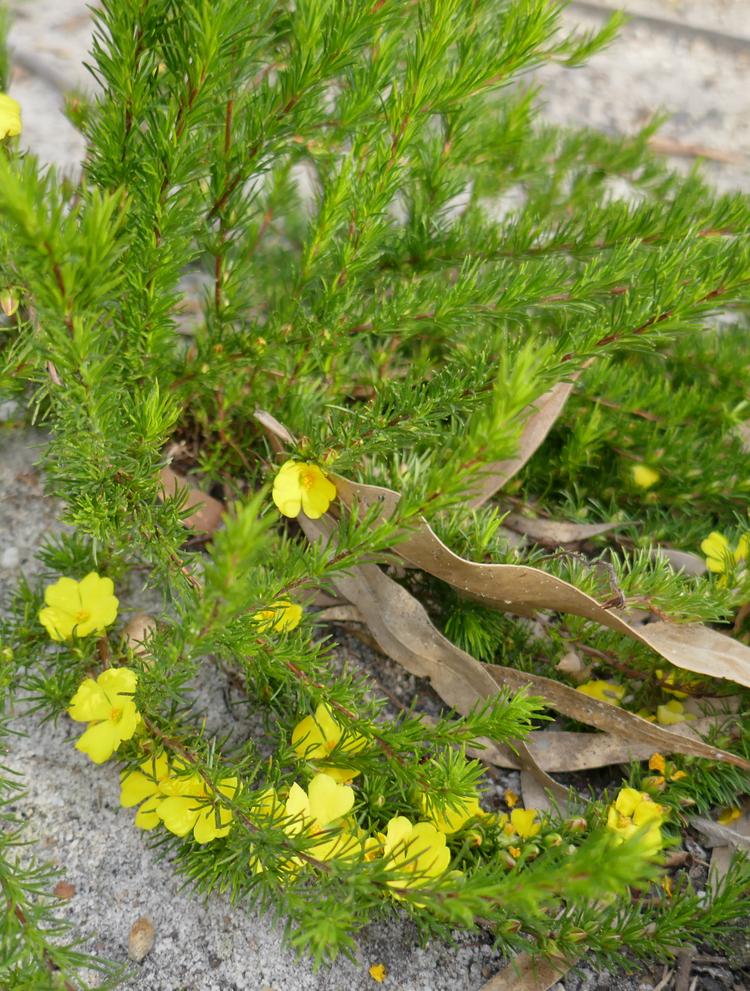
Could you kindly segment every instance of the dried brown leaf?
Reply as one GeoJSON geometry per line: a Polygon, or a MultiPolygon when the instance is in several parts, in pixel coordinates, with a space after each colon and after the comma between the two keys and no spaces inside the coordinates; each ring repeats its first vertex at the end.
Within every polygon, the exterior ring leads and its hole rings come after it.
{"type": "MultiPolygon", "coordinates": [[[[729,762],[750,771],[750,762],[684,734],[693,732],[686,723],[679,733],[663,728],[624,710],[597,700],[551,679],[500,666],[483,664],[451,643],[432,624],[425,609],[418,600],[375,565],[364,565],[332,578],[338,592],[357,607],[381,650],[416,676],[427,678],[441,698],[463,715],[479,702],[498,693],[499,688],[526,689],[530,694],[543,698],[551,707],[579,721],[620,737],[629,744],[647,744],[651,752],[680,753],[729,762]]],[[[299,522],[310,540],[327,539],[335,532],[335,524],[328,518],[312,521],[300,516],[299,522]]]]}
{"type": "Polygon", "coordinates": [[[524,535],[537,543],[550,547],[555,547],[566,544],[578,543],[609,532],[625,524],[619,523],[580,524],[572,522],[539,518],[531,518],[515,513],[509,513],[504,519],[504,525],[512,530],[524,535]]]}
{"type": "Polygon", "coordinates": [[[482,473],[469,489],[470,500],[469,504],[473,509],[481,506],[505,485],[528,461],[544,441],[561,412],[574,387],[577,372],[567,381],[558,383],[540,397],[530,408],[519,442],[518,454],[512,458],[487,464],[482,473]]]}
{"type": "MultiPolygon", "coordinates": [[[[647,645],[677,667],[713,677],[731,679],[750,688],[750,648],[723,634],[697,623],[670,623],[662,621],[646,624],[636,623],[631,615],[622,610],[610,609],[569,583],[538,569],[522,565],[485,564],[469,561],[453,553],[426,523],[422,524],[400,541],[395,549],[408,562],[447,582],[455,588],[493,607],[520,615],[533,616],[539,609],[551,609],[584,617],[647,645]]],[[[393,515],[400,499],[397,492],[378,486],[359,484],[336,475],[335,481],[340,499],[347,507],[357,502],[365,506],[380,505],[382,517],[393,515]]]]}
{"type": "Polygon", "coordinates": [[[479,991],[547,991],[567,973],[574,963],[555,962],[532,957],[526,953],[520,953],[482,987],[479,991]]]}
{"type": "Polygon", "coordinates": [[[162,484],[162,498],[171,497],[185,489],[188,489],[185,501],[185,507],[193,511],[183,519],[185,526],[192,528],[197,534],[209,535],[215,532],[220,525],[225,508],[223,503],[192,486],[189,481],[166,466],[160,472],[160,480],[162,484]]]}

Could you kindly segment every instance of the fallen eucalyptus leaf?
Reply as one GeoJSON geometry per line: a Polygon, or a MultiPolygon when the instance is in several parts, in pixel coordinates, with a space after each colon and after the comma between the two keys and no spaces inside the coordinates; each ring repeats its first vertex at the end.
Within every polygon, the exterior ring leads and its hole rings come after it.
{"type": "Polygon", "coordinates": [[[515,957],[497,974],[481,987],[480,991],[547,991],[564,976],[574,964],[574,960],[569,963],[557,962],[535,958],[526,953],[520,953],[515,957]]]}
{"type": "Polygon", "coordinates": [[[472,508],[480,507],[505,485],[528,461],[544,441],[561,412],[574,387],[578,373],[574,373],[570,380],[558,383],[540,397],[530,408],[519,442],[519,450],[515,457],[487,464],[482,473],[468,489],[469,499],[468,505],[472,508]]]}
{"type": "Polygon", "coordinates": [[[540,812],[548,812],[553,808],[554,804],[551,800],[548,791],[543,788],[537,779],[524,769],[522,769],[520,775],[521,794],[522,794],[525,809],[535,809],[540,812]]]}
{"type": "MultiPolygon", "coordinates": [[[[662,621],[638,625],[626,611],[607,608],[571,584],[538,569],[522,565],[485,564],[466,560],[449,549],[425,522],[396,544],[395,551],[410,563],[445,581],[458,590],[498,609],[525,616],[533,616],[537,610],[546,609],[570,613],[595,621],[608,628],[644,643],[677,667],[712,677],[730,679],[750,688],[750,648],[723,634],[697,623],[670,623],[662,621]]],[[[335,482],[341,502],[348,507],[357,502],[366,507],[380,504],[382,518],[395,514],[400,497],[397,492],[378,486],[359,484],[335,475],[335,482]]]]}
{"type": "Polygon", "coordinates": [[[524,535],[533,541],[548,547],[555,547],[566,544],[578,543],[614,530],[619,526],[628,525],[623,523],[612,523],[584,524],[565,521],[526,517],[515,513],[510,513],[504,519],[504,525],[512,530],[524,535]]]}
{"type": "Polygon", "coordinates": [[[704,845],[709,847],[726,846],[742,850],[750,850],[750,835],[746,835],[735,828],[731,828],[704,817],[691,817],[689,821],[691,826],[700,832],[706,839],[704,845]]]}
{"type": "Polygon", "coordinates": [[[707,569],[705,559],[696,554],[663,546],[653,548],[654,556],[660,555],[666,558],[675,571],[683,571],[686,575],[695,576],[701,576],[707,573],[707,569]]]}
{"type": "MultiPolygon", "coordinates": [[[[496,694],[500,688],[525,689],[562,713],[632,743],[647,744],[651,752],[681,753],[727,762],[750,771],[750,761],[694,738],[686,723],[679,733],[665,729],[629,712],[587,696],[554,680],[505,667],[483,664],[454,645],[435,628],[421,603],[375,565],[364,565],[332,578],[337,591],[357,608],[381,650],[416,676],[428,678],[441,699],[464,715],[479,702],[496,694]]],[[[335,531],[335,524],[328,518],[312,521],[300,517],[300,523],[309,539],[328,539],[335,531]]]]}
{"type": "MultiPolygon", "coordinates": [[[[712,850],[709,873],[709,887],[715,892],[728,871],[736,854],[736,845],[715,845],[712,850]]],[[[740,817],[732,825],[732,830],[750,840],[750,799],[745,799],[740,817]]]]}
{"type": "Polygon", "coordinates": [[[168,467],[164,467],[160,472],[160,480],[162,484],[162,498],[171,497],[187,488],[187,493],[184,504],[186,508],[192,510],[190,514],[184,517],[182,521],[186,527],[190,527],[198,534],[209,535],[215,532],[219,527],[225,508],[222,502],[202,492],[191,485],[189,481],[168,467]]]}

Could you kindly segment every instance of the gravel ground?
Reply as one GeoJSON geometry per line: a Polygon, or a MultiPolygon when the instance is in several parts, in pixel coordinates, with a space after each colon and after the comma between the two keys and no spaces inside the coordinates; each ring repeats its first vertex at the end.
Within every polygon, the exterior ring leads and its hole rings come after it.
{"type": "MultiPolygon", "coordinates": [[[[370,963],[383,962],[390,973],[384,987],[409,991],[476,991],[501,964],[481,938],[461,938],[453,948],[434,943],[420,949],[409,921],[372,926],[359,938],[357,958],[315,974],[282,946],[280,927],[269,917],[232,907],[219,896],[202,902],[180,889],[179,880],[131,824],[131,814],[119,808],[115,770],[95,767],[72,748],[72,724],[41,728],[33,719],[19,715],[16,726],[27,734],[14,740],[8,764],[27,774],[28,794],[16,809],[28,823],[28,835],[60,869],[73,890],[64,913],[82,931],[94,934],[88,945],[102,954],[125,962],[129,930],[138,917],[149,916],[157,933],[154,948],[125,984],[127,991],[351,991],[376,987],[366,972],[370,963]]],[[[579,71],[548,66],[539,74],[546,85],[544,114],[554,122],[597,127],[611,133],[630,133],[656,112],[667,109],[672,116],[660,135],[678,167],[691,167],[698,152],[707,157],[706,171],[720,188],[749,190],[750,130],[750,0],[632,0],[624,5],[635,16],[613,46],[579,71]]],[[[61,115],[62,91],[89,86],[83,62],[90,40],[90,19],[81,0],[18,0],[11,37],[16,59],[11,92],[23,103],[25,143],[43,160],[75,176],[83,151],[83,140],[61,115]]],[[[43,435],[14,425],[12,407],[0,408],[0,596],[22,575],[34,574],[34,554],[42,538],[55,529],[56,506],[46,498],[34,467],[43,435]]],[[[634,991],[675,986],[663,969],[635,979],[598,972],[585,965],[556,986],[559,991],[634,991]]],[[[429,689],[343,636],[342,657],[370,668],[389,690],[430,699],[429,689]]],[[[696,965],[690,991],[727,991],[749,987],[737,973],[710,959],[696,965]]],[[[201,686],[203,704],[212,718],[235,719],[234,711],[215,680],[201,686]]],[[[571,24],[594,26],[613,3],[574,3],[566,17],[571,24]]],[[[516,783],[511,775],[496,786],[516,783]]]]}

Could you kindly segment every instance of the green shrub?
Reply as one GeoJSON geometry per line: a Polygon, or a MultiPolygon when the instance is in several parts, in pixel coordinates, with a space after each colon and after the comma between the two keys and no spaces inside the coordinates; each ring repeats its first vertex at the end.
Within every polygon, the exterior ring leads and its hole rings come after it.
{"type": "MultiPolygon", "coordinates": [[[[733,623],[736,681],[749,685],[746,602],[750,453],[739,429],[747,415],[748,200],[714,194],[696,175],[677,177],[648,151],[648,131],[629,139],[557,131],[538,121],[523,72],[551,60],[576,65],[612,37],[566,37],[550,0],[106,0],[98,12],[93,71],[101,91],[69,103],[89,143],[82,180],[75,185],[19,153],[11,139],[0,156],[1,279],[10,313],[1,336],[0,383],[49,433],[43,461],[49,491],[64,501],[61,519],[73,528],[42,552],[46,575],[9,603],[4,638],[7,685],[22,684],[47,711],[91,726],[82,746],[98,763],[114,752],[128,772],[128,805],[144,799],[138,820],[171,848],[176,868],[203,889],[270,906],[293,922],[287,936],[318,963],[352,950],[355,932],[384,910],[409,912],[423,932],[447,936],[453,928],[483,926],[506,953],[525,949],[570,962],[591,949],[602,964],[667,956],[685,942],[715,939],[748,909],[747,862],[737,862],[712,902],[684,884],[636,897],[659,878],[660,823],[676,837],[690,806],[734,805],[745,788],[750,735],[737,719],[705,729],[718,760],[707,761],[708,747],[679,750],[660,784],[636,765],[630,785],[652,791],[664,808],[638,831],[630,828],[632,810],[610,808],[615,792],[510,822],[497,801],[475,805],[486,781],[482,764],[467,754],[487,739],[517,746],[551,706],[543,681],[483,686],[494,674],[461,653],[576,686],[559,662],[572,648],[586,659],[592,681],[613,679],[631,711],[665,714],[676,684],[698,703],[721,692],[719,634],[706,626],[700,661],[660,654],[600,616],[619,608],[645,610],[672,628],[681,622],[733,623]],[[367,678],[339,665],[335,645],[311,607],[321,589],[345,597],[361,609],[378,644],[424,674],[431,649],[459,667],[429,669],[446,706],[435,722],[408,708],[391,718],[367,678]],[[529,606],[520,570],[511,613],[551,607],[542,627],[501,611],[429,565],[394,570],[425,518],[454,551],[474,560],[539,569],[598,600],[596,615],[543,597],[529,606]],[[201,667],[237,682],[266,717],[264,738],[238,744],[204,730],[189,688],[201,667]],[[515,542],[524,518],[619,525],[574,553],[554,535],[515,542]],[[163,607],[143,635],[127,638],[107,584],[81,580],[92,571],[113,580],[115,593],[137,610],[145,586],[163,607]],[[653,546],[696,553],[711,530],[725,534],[736,554],[713,542],[715,571],[695,577],[675,571],[653,546]],[[554,389],[572,392],[540,450],[530,441],[530,406],[554,389]],[[228,507],[222,527],[201,524],[167,465],[228,507]],[[385,514],[347,479],[400,493],[385,514]],[[496,502],[470,505],[469,495],[488,483],[496,502]],[[423,848],[397,847],[416,821],[423,848]],[[627,183],[629,199],[617,198],[613,180],[627,183]]],[[[79,960],[50,952],[16,913],[6,944],[26,948],[0,961],[0,974],[15,988],[24,972],[58,970],[73,983],[79,960]]],[[[614,706],[563,708],[565,729],[600,726],[614,706]]],[[[0,883],[11,908],[23,901],[11,861],[0,859],[0,883]]],[[[517,759],[529,774],[537,770],[528,750],[517,759]]]]}

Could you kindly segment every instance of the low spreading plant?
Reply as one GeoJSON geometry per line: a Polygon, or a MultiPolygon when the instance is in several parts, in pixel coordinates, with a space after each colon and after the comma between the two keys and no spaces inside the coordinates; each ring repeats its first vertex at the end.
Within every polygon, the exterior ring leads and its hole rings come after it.
{"type": "MultiPolygon", "coordinates": [[[[19,107],[0,96],[1,391],[47,430],[44,475],[68,528],[41,549],[42,577],[17,587],[2,629],[4,697],[19,689],[48,716],[84,723],[75,747],[109,774],[119,765],[122,803],[200,891],[220,890],[288,918],[287,939],[318,964],[354,950],[356,932],[384,912],[409,913],[425,936],[481,928],[504,954],[528,951],[567,966],[590,950],[602,966],[665,958],[687,943],[719,941],[748,914],[750,866],[740,857],[709,895],[665,874],[666,855],[693,813],[721,815],[719,837],[747,790],[750,730],[743,717],[750,677],[747,395],[750,206],[743,195],[715,195],[696,173],[678,177],[648,151],[649,128],[629,139],[554,129],[538,121],[536,93],[523,74],[550,60],[575,66],[611,39],[616,20],[595,36],[566,36],[550,0],[296,0],[105,0],[97,13],[92,65],[98,95],[70,97],[67,112],[88,139],[82,177],[73,183],[18,151],[19,107]],[[404,696],[389,701],[372,675],[347,664],[332,623],[346,623],[414,674],[428,678],[444,706],[429,719],[404,696]],[[207,731],[194,679],[205,668],[241,687],[266,728],[241,739],[207,731]],[[638,761],[605,792],[571,792],[547,774],[638,761]],[[493,786],[485,764],[521,768],[525,791],[540,782],[549,797],[537,807],[493,786]],[[557,738],[541,729],[556,710],[557,738]]],[[[35,899],[49,879],[6,855],[18,836],[0,830],[0,896],[8,903],[0,945],[3,987],[80,986],[79,968],[92,962],[44,934],[48,910],[35,899]]]]}

